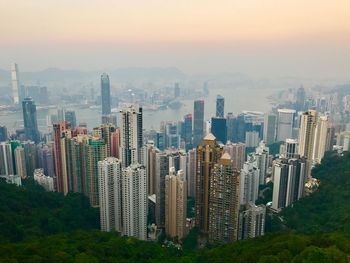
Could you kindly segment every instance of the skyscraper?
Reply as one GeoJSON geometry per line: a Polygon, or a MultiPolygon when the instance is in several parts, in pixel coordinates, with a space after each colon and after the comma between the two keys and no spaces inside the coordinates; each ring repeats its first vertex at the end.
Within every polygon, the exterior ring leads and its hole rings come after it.
{"type": "Polygon", "coordinates": [[[321,161],[324,156],[327,146],[327,138],[329,130],[329,124],[328,117],[326,116],[320,116],[317,121],[317,125],[316,125],[314,141],[313,148],[313,155],[312,159],[317,163],[321,163],[321,161]]]}
{"type": "Polygon", "coordinates": [[[278,113],[277,130],[277,141],[284,141],[288,138],[293,138],[293,130],[295,114],[295,110],[287,109],[278,109],[278,113]]]}
{"type": "Polygon", "coordinates": [[[226,144],[227,138],[227,134],[226,119],[224,118],[220,118],[216,117],[211,119],[211,133],[215,136],[217,141],[223,144],[226,144]]]}
{"type": "Polygon", "coordinates": [[[233,168],[232,159],[228,153],[224,153],[215,165],[210,178],[209,207],[209,242],[214,243],[227,243],[235,241],[237,239],[238,221],[238,216],[240,204],[239,195],[239,172],[233,168]]]}
{"type": "Polygon", "coordinates": [[[12,86],[13,100],[14,104],[19,104],[19,86],[20,88],[18,72],[18,67],[16,63],[13,63],[11,67],[11,72],[12,86]]]}
{"type": "Polygon", "coordinates": [[[143,145],[143,129],[142,108],[136,109],[135,106],[129,106],[120,112],[121,116],[120,121],[121,124],[120,129],[120,151],[122,162],[123,167],[126,167],[134,163],[141,163],[142,157],[141,149],[143,145]]]}
{"type": "Polygon", "coordinates": [[[39,143],[40,139],[40,134],[38,128],[37,120],[36,107],[35,102],[30,98],[25,98],[22,103],[23,113],[24,127],[26,139],[34,141],[35,143],[39,143]]]}
{"type": "Polygon", "coordinates": [[[197,161],[196,192],[196,224],[201,232],[208,235],[209,227],[209,204],[210,182],[214,166],[218,161],[222,155],[223,150],[217,143],[214,135],[210,133],[206,136],[205,136],[202,142],[198,147],[196,156],[197,156],[196,163],[197,161]]]}
{"type": "Polygon", "coordinates": [[[128,167],[122,169],[122,207],[123,229],[123,235],[136,237],[141,240],[147,240],[147,200],[148,202],[147,193],[147,179],[146,174],[145,167],[139,164],[133,164],[128,167]]]}
{"type": "Polygon", "coordinates": [[[216,102],[216,117],[219,118],[224,118],[224,97],[220,95],[217,95],[216,102]]]}
{"type": "Polygon", "coordinates": [[[110,115],[111,113],[111,107],[110,88],[110,83],[109,76],[105,73],[104,72],[101,76],[101,97],[102,111],[102,115],[110,115]]]}
{"type": "Polygon", "coordinates": [[[169,174],[165,177],[165,228],[166,234],[173,238],[177,237],[181,240],[186,234],[186,224],[187,202],[187,186],[184,172],[180,169],[176,174],[175,168],[171,167],[169,170],[169,174]]]}
{"type": "Polygon", "coordinates": [[[184,135],[185,147],[186,151],[187,151],[192,148],[192,114],[186,114],[184,118],[184,135]]]}
{"type": "Polygon", "coordinates": [[[60,192],[64,192],[63,171],[62,152],[61,139],[64,135],[65,131],[68,130],[68,126],[69,127],[67,122],[62,122],[54,124],[53,123],[53,128],[54,148],[55,172],[56,174],[56,181],[55,183],[56,191],[60,192]]]}
{"type": "Polygon", "coordinates": [[[297,90],[296,99],[296,103],[295,107],[296,111],[304,111],[305,109],[305,103],[306,97],[305,90],[302,86],[297,90]]]}
{"type": "Polygon", "coordinates": [[[106,231],[108,232],[113,231],[122,232],[122,181],[121,183],[122,173],[121,162],[117,158],[109,157],[101,161],[98,162],[99,199],[100,217],[100,226],[102,231],[106,231]]]}
{"type": "Polygon", "coordinates": [[[201,142],[203,138],[204,128],[204,100],[195,100],[194,103],[193,125],[193,147],[197,147],[201,142]]]}
{"type": "Polygon", "coordinates": [[[277,118],[277,116],[273,113],[266,113],[264,119],[264,140],[268,145],[274,143],[276,139],[277,118]]]}
{"type": "Polygon", "coordinates": [[[65,114],[65,121],[67,121],[68,122],[70,127],[73,129],[77,126],[76,120],[76,116],[75,111],[66,111],[65,114]]]}

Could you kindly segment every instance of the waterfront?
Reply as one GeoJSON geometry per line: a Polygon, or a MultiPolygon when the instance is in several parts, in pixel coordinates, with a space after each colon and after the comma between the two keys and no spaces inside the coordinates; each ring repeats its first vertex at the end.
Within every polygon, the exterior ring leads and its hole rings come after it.
{"type": "MultiPolygon", "coordinates": [[[[209,95],[204,99],[205,103],[205,118],[208,119],[215,114],[215,102],[217,94],[219,94],[225,97],[225,114],[228,112],[238,113],[244,110],[260,111],[265,112],[270,110],[271,106],[268,97],[276,92],[276,89],[268,88],[246,88],[218,89],[211,89],[209,95]]],[[[182,120],[184,115],[189,113],[193,113],[193,100],[182,100],[183,107],[176,109],[169,109],[154,111],[144,111],[144,129],[159,129],[159,125],[161,121],[175,121],[182,120]]],[[[76,113],[77,123],[86,123],[89,129],[90,129],[100,124],[101,118],[101,114],[97,108],[66,107],[67,110],[75,110],[76,113]]],[[[0,115],[0,125],[6,125],[9,131],[11,131],[23,127],[23,117],[22,112],[13,112],[6,114],[0,115]]],[[[57,114],[57,109],[39,109],[37,112],[38,124],[40,132],[46,132],[50,129],[47,124],[47,116],[53,114],[57,114]]]]}

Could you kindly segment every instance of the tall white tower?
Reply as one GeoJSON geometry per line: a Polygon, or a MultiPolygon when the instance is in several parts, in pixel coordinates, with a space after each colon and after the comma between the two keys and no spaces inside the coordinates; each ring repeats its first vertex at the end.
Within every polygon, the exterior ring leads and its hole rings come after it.
{"type": "Polygon", "coordinates": [[[120,111],[121,118],[120,137],[120,151],[122,159],[122,163],[123,167],[127,167],[131,164],[142,163],[142,154],[141,149],[143,145],[142,122],[142,108],[138,108],[137,110],[135,106],[130,106],[120,111]]]}
{"type": "Polygon", "coordinates": [[[141,240],[147,240],[147,200],[148,202],[147,193],[147,179],[145,167],[141,165],[137,164],[133,164],[128,167],[122,170],[122,207],[123,229],[123,235],[135,237],[141,240]]]}
{"type": "Polygon", "coordinates": [[[19,84],[18,69],[18,65],[15,63],[13,63],[11,67],[11,74],[12,84],[13,100],[14,104],[19,104],[19,84]]]}

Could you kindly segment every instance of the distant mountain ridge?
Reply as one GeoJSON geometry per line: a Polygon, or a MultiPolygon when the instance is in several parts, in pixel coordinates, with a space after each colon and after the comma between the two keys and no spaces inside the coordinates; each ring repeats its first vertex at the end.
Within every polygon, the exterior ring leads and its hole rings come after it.
{"type": "MultiPolygon", "coordinates": [[[[188,76],[176,67],[153,67],[149,68],[137,67],[131,67],[129,68],[123,68],[107,70],[81,71],[83,70],[68,70],[56,68],[48,68],[40,71],[30,72],[20,71],[19,74],[20,80],[27,82],[34,82],[38,81],[47,82],[67,81],[96,80],[104,72],[110,75],[111,78],[121,80],[119,81],[142,80],[160,80],[164,79],[173,80],[180,80],[184,79],[188,76]]],[[[11,74],[9,70],[0,69],[0,83],[10,83],[11,79],[11,74]]]]}

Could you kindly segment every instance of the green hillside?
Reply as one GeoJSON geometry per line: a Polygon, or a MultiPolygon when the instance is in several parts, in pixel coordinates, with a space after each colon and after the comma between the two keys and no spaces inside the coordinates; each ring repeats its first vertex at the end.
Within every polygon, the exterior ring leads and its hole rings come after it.
{"type": "Polygon", "coordinates": [[[0,183],[0,262],[248,262],[350,262],[350,185],[350,154],[348,153],[341,157],[335,154],[327,154],[321,165],[317,166],[313,172],[313,176],[321,180],[320,188],[311,195],[297,202],[269,221],[270,227],[274,232],[259,238],[237,242],[227,245],[199,250],[179,250],[175,248],[167,248],[157,243],[139,241],[132,238],[121,237],[114,233],[103,233],[93,229],[98,229],[98,215],[96,210],[89,207],[88,202],[83,196],[75,194],[65,197],[56,193],[46,193],[36,186],[31,184],[22,189],[12,185],[0,183]]]}

